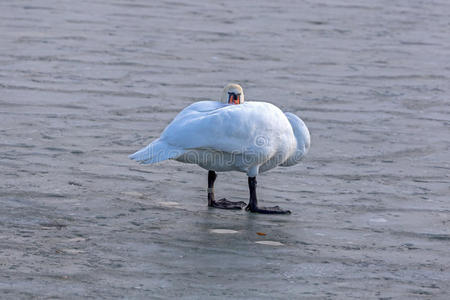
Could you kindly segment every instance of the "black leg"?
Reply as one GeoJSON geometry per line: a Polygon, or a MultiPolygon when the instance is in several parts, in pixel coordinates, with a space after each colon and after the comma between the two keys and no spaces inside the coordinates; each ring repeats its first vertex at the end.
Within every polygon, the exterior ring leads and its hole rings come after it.
{"type": "Polygon", "coordinates": [[[214,183],[217,177],[216,173],[213,171],[209,171],[208,174],[208,206],[213,206],[214,200],[214,192],[213,187],[214,189],[214,183]]]}
{"type": "Polygon", "coordinates": [[[288,210],[284,210],[279,207],[280,206],[270,207],[263,207],[259,208],[258,206],[256,192],[256,186],[257,184],[256,177],[250,177],[249,176],[248,181],[250,196],[250,200],[248,205],[245,210],[255,213],[270,214],[288,214],[292,213],[288,210]]]}
{"type": "Polygon", "coordinates": [[[214,193],[214,183],[217,177],[215,171],[209,171],[208,174],[208,206],[211,207],[219,208],[224,209],[241,209],[246,206],[246,203],[242,201],[236,202],[228,201],[228,200],[224,198],[217,201],[215,200],[214,193]]]}

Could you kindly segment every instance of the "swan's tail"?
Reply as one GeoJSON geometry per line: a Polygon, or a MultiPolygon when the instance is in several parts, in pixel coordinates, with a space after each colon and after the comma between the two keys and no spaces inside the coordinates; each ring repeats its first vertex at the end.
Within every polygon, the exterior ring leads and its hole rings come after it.
{"type": "Polygon", "coordinates": [[[146,147],[129,156],[129,158],[134,160],[143,164],[151,164],[170,159],[175,159],[187,151],[171,146],[165,142],[158,139],[150,144],[146,147]]]}

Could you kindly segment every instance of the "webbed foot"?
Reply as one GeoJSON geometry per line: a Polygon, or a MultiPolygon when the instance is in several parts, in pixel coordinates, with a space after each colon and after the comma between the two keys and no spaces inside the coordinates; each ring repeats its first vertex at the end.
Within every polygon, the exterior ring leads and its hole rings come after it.
{"type": "Polygon", "coordinates": [[[249,205],[247,205],[245,210],[253,213],[270,214],[291,214],[291,211],[289,210],[284,210],[279,207],[280,206],[268,207],[252,207],[249,205]]]}
{"type": "Polygon", "coordinates": [[[223,209],[241,209],[247,205],[245,202],[241,201],[236,202],[230,201],[224,198],[217,201],[213,201],[211,207],[213,207],[223,209]]]}

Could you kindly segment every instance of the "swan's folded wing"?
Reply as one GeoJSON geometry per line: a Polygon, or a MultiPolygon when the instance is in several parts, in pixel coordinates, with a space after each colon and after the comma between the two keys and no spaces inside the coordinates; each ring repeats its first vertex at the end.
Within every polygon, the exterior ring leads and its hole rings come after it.
{"type": "Polygon", "coordinates": [[[186,152],[185,150],[176,148],[169,145],[165,142],[160,140],[161,139],[157,139],[151,143],[128,157],[143,164],[148,164],[155,163],[166,160],[171,159],[175,159],[182,155],[186,152]]]}
{"type": "MultiPolygon", "coordinates": [[[[277,115],[278,111],[273,112],[267,111],[275,106],[265,103],[261,103],[251,102],[239,105],[227,105],[216,102],[211,103],[205,101],[195,103],[182,111],[168,126],[161,135],[161,139],[171,145],[181,149],[206,149],[237,154],[253,152],[256,154],[264,154],[271,151],[270,145],[266,144],[273,139],[272,135],[276,134],[272,127],[277,126],[277,115]]],[[[282,115],[281,111],[278,112],[282,115]]]]}

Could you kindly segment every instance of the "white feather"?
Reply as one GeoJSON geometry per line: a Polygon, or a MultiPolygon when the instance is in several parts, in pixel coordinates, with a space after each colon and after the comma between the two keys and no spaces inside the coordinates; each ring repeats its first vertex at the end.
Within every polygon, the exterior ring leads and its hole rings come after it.
{"type": "Polygon", "coordinates": [[[129,157],[142,163],[154,163],[169,159],[174,159],[187,163],[194,163],[208,170],[221,171],[228,171],[233,170],[245,172],[251,177],[282,164],[287,166],[297,163],[308,150],[310,142],[309,132],[301,119],[292,114],[283,114],[281,110],[269,103],[261,102],[247,102],[237,105],[231,105],[213,101],[200,101],[192,104],[179,113],[163,132],[161,137],[129,157]]]}

